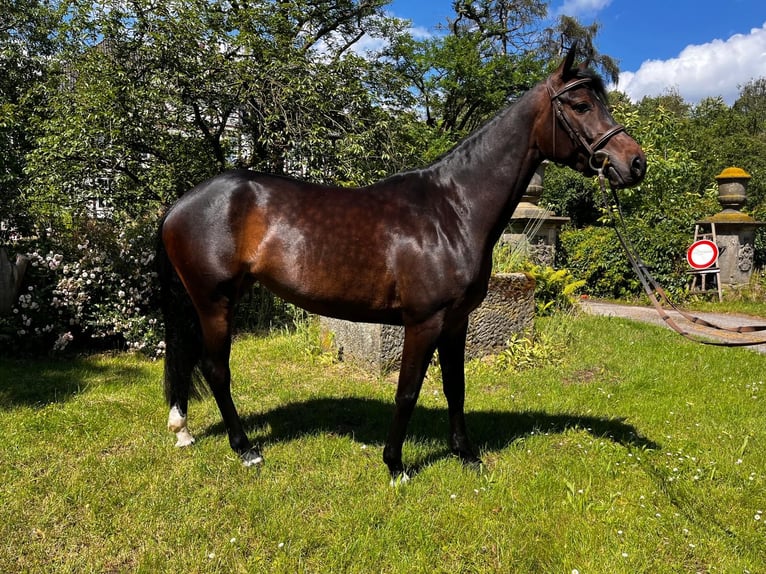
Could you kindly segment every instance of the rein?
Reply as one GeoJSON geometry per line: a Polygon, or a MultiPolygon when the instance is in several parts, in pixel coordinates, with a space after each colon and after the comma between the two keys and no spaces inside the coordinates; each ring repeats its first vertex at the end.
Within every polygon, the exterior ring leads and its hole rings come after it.
{"type": "Polygon", "coordinates": [[[741,341],[715,341],[697,336],[680,327],[666,311],[662,304],[666,304],[690,323],[718,331],[740,334],[766,331],[766,325],[746,325],[735,327],[726,327],[712,323],[679,308],[669,300],[665,291],[653,277],[628,238],[624,217],[616,191],[612,188],[612,195],[616,211],[609,208],[608,197],[604,172],[609,162],[609,158],[607,154],[601,166],[597,170],[602,199],[611,216],[614,229],[632,267],[639,279],[646,294],[662,320],[677,333],[694,342],[709,345],[731,347],[753,346],[766,343],[766,339],[741,341]]]}

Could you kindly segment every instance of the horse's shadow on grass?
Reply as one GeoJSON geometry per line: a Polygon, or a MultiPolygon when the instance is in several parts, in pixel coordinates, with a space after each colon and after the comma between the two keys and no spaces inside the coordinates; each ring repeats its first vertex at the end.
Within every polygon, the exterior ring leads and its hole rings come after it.
{"type": "Polygon", "coordinates": [[[86,359],[70,358],[57,360],[47,359],[22,360],[0,358],[0,409],[22,406],[42,405],[52,403],[62,403],[87,390],[91,385],[103,383],[125,384],[129,381],[141,382],[148,376],[146,369],[138,367],[100,363],[86,359]]]}
{"type": "MultiPolygon", "coordinates": [[[[264,444],[291,440],[301,436],[325,433],[348,436],[364,444],[383,445],[393,414],[394,405],[385,401],[345,397],[314,399],[287,404],[261,414],[243,416],[244,427],[253,439],[264,444]]],[[[502,449],[520,439],[534,434],[549,433],[559,434],[571,429],[578,429],[625,446],[642,449],[657,449],[660,445],[644,437],[631,425],[619,419],[567,414],[552,414],[541,411],[510,412],[509,411],[470,411],[465,414],[470,437],[481,451],[502,449]]],[[[444,450],[419,460],[410,460],[409,470],[417,470],[451,454],[447,446],[448,420],[446,408],[432,408],[417,406],[408,429],[408,438],[415,440],[435,440],[444,442],[444,450]]],[[[225,429],[221,422],[203,431],[202,435],[225,435],[225,429]]]]}

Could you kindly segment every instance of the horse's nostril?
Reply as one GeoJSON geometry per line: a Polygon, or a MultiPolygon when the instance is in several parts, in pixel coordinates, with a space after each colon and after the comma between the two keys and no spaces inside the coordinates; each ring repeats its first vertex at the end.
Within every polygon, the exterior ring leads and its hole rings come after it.
{"type": "Polygon", "coordinates": [[[631,170],[634,176],[638,178],[643,177],[644,173],[645,175],[646,163],[644,157],[641,155],[636,155],[631,163],[631,170]]]}

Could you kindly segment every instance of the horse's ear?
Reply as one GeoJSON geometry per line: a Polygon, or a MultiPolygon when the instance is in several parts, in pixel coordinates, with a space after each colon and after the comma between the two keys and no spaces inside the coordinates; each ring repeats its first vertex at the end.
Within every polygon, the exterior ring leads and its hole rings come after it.
{"type": "Polygon", "coordinates": [[[559,71],[563,81],[565,82],[575,77],[577,70],[574,65],[575,58],[577,54],[578,43],[575,41],[570,48],[566,56],[559,69],[559,71]]]}

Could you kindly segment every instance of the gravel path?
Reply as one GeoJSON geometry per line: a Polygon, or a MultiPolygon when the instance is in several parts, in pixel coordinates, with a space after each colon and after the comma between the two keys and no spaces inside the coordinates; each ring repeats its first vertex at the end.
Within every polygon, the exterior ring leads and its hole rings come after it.
{"type": "MultiPolygon", "coordinates": [[[[587,314],[618,317],[660,325],[668,327],[653,307],[645,307],[624,305],[590,300],[583,300],[580,305],[587,314]]],[[[741,334],[715,330],[693,324],[674,311],[667,311],[668,315],[675,321],[678,326],[690,333],[721,341],[732,341],[763,340],[765,343],[747,348],[766,354],[766,331],[747,334],[741,334]]],[[[766,318],[737,315],[702,312],[695,312],[693,314],[711,323],[725,327],[734,327],[744,325],[766,325],[766,318]]]]}

